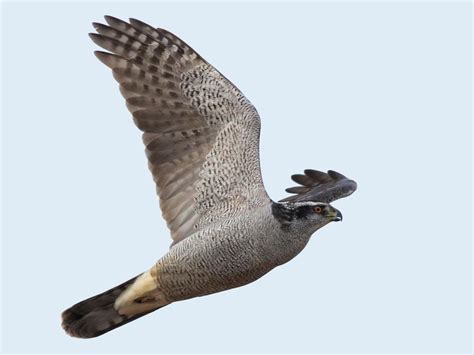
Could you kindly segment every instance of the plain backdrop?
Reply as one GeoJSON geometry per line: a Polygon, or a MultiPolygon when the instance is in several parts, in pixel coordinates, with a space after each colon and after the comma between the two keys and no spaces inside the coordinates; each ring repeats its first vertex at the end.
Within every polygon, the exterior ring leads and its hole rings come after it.
{"type": "Polygon", "coordinates": [[[2,244],[2,348],[4,352],[367,352],[471,352],[472,253],[471,232],[472,155],[471,88],[471,4],[467,2],[381,2],[263,2],[259,3],[175,2],[34,3],[8,2],[2,4],[3,233],[2,244]],[[104,13],[123,18],[134,17],[175,32],[235,83],[257,108],[262,118],[261,154],[263,178],[270,196],[276,200],[286,196],[284,189],[293,185],[289,176],[306,168],[337,170],[358,181],[359,189],[353,196],[333,204],[345,214],[343,223],[333,223],[318,232],[298,257],[247,287],[172,305],[96,339],[80,340],[66,336],[60,326],[60,312],[74,303],[109,288],[149,268],[168,248],[170,239],[159,208],[140,137],[109,70],[92,55],[96,47],[87,36],[93,21],[101,21],[104,13]]]}

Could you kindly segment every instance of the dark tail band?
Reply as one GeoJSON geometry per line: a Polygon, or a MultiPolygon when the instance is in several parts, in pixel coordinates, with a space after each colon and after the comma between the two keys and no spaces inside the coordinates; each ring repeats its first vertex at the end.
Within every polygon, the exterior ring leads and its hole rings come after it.
{"type": "Polygon", "coordinates": [[[124,290],[134,282],[137,276],[116,287],[78,303],[66,310],[62,314],[62,326],[69,335],[80,338],[89,338],[96,337],[123,325],[147,314],[154,310],[131,316],[125,316],[120,314],[115,310],[114,305],[116,299],[124,290]]]}

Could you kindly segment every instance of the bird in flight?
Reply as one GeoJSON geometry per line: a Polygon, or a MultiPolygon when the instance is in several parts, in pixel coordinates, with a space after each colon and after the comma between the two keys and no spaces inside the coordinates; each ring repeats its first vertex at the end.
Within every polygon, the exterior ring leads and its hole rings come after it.
{"type": "Polygon", "coordinates": [[[255,108],[232,83],[177,36],[161,28],[155,28],[133,18],[126,22],[110,16],[104,16],[107,24],[93,23],[96,33],[90,33],[91,40],[107,51],[95,51],[97,58],[110,68],[136,124],[143,133],[143,140],[150,170],[155,183],[163,217],[166,221],[173,241],[169,251],[148,270],[116,287],[76,304],[62,313],[62,326],[69,335],[81,338],[96,337],[174,302],[227,290],[253,282],[274,268],[294,258],[305,246],[313,233],[330,222],[342,220],[342,213],[329,204],[334,200],[348,196],[356,190],[357,183],[330,169],[327,173],[309,169],[291,177],[299,186],[286,189],[292,195],[279,202],[272,201],[266,193],[261,177],[259,157],[260,118],[255,108]]]}

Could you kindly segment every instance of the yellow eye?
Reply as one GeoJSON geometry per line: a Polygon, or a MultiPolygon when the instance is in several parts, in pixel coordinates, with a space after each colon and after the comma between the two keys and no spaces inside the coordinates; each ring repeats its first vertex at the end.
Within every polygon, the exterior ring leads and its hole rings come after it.
{"type": "Polygon", "coordinates": [[[322,212],[322,208],[320,206],[316,206],[314,209],[315,213],[320,214],[322,212]]]}

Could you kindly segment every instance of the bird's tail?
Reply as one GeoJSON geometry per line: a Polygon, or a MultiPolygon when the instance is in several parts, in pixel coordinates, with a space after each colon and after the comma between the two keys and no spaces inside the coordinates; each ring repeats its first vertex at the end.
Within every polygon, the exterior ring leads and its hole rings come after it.
{"type": "Polygon", "coordinates": [[[122,284],[102,293],[80,302],[69,308],[62,313],[62,326],[69,335],[80,338],[89,338],[96,337],[123,325],[147,314],[163,306],[155,302],[151,303],[146,297],[138,298],[136,283],[143,287],[143,283],[140,280],[148,277],[149,271],[131,279],[122,284]],[[125,296],[129,298],[130,289],[132,289],[134,296],[131,302],[126,303],[121,300],[120,304],[128,307],[123,307],[126,312],[117,311],[117,298],[125,296]],[[134,303],[138,302],[132,309],[129,303],[134,303]]]}

